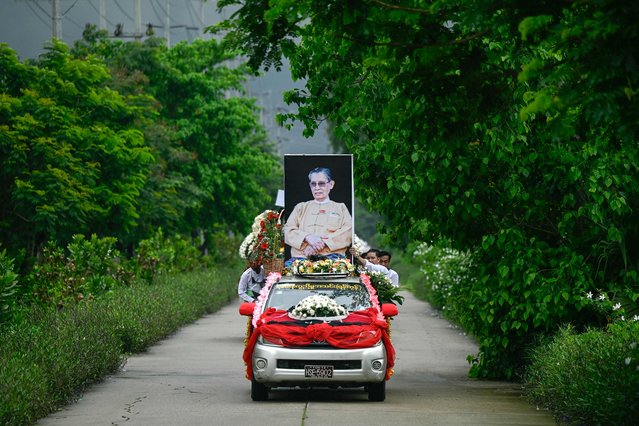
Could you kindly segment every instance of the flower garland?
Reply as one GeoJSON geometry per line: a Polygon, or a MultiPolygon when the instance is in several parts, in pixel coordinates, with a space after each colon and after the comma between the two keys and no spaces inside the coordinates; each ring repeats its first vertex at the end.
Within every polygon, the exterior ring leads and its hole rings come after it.
{"type": "Polygon", "coordinates": [[[368,290],[370,295],[370,299],[371,303],[378,313],[377,317],[379,320],[386,321],[385,317],[383,316],[376,291],[371,283],[370,278],[366,273],[361,273],[360,278],[362,282],[368,290]]]}
{"type": "Polygon", "coordinates": [[[281,278],[281,274],[277,272],[273,272],[268,275],[265,284],[262,288],[259,295],[256,300],[253,316],[252,322],[254,327],[257,327],[257,324],[262,311],[262,308],[274,283],[278,282],[281,278]]]}
{"type": "Polygon", "coordinates": [[[281,214],[271,210],[267,210],[265,218],[259,222],[259,230],[257,236],[256,248],[258,255],[258,260],[261,264],[263,260],[278,258],[283,258],[284,254],[284,240],[281,219],[281,214]]]}
{"type": "Polygon", "coordinates": [[[333,299],[324,295],[312,295],[301,300],[290,313],[293,318],[302,320],[307,318],[332,317],[346,317],[348,313],[347,309],[339,304],[333,299]]]}

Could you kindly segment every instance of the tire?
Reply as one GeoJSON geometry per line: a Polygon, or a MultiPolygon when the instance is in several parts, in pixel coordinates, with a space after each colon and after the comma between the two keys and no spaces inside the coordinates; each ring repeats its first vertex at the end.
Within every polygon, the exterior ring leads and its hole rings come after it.
{"type": "Polygon", "coordinates": [[[263,384],[256,381],[252,377],[251,384],[251,397],[253,401],[264,401],[268,400],[268,388],[263,384]]]}
{"type": "Polygon", "coordinates": [[[370,383],[368,386],[368,401],[385,401],[385,388],[386,380],[376,383],[370,383]]]}

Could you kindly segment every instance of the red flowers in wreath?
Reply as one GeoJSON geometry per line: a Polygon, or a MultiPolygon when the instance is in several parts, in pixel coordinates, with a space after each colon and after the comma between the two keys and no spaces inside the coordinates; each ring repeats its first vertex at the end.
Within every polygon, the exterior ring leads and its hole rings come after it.
{"type": "Polygon", "coordinates": [[[268,259],[283,258],[284,254],[284,241],[281,220],[281,213],[270,210],[266,210],[261,216],[265,214],[265,216],[260,222],[256,245],[257,263],[263,263],[263,261],[268,259]]]}

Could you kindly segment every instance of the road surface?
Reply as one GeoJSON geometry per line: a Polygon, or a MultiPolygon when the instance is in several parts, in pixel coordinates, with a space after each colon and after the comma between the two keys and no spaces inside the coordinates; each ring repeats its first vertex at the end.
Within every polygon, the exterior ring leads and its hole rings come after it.
{"type": "Polygon", "coordinates": [[[271,390],[269,402],[253,402],[250,397],[250,382],[245,379],[242,355],[246,319],[238,314],[239,302],[233,302],[216,313],[206,316],[153,347],[146,353],[130,357],[122,371],[87,390],[80,400],[41,420],[39,425],[227,425],[231,426],[272,425],[318,426],[323,425],[555,425],[552,415],[531,405],[520,395],[518,384],[467,379],[468,364],[465,357],[478,351],[476,344],[442,318],[427,304],[416,299],[410,293],[402,292],[406,299],[391,327],[392,337],[397,353],[395,374],[387,384],[385,402],[369,402],[364,390],[271,390]]]}

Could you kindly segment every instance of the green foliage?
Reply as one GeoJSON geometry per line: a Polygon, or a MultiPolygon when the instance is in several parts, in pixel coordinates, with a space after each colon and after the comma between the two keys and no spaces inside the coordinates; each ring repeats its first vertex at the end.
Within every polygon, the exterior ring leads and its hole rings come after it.
{"type": "Polygon", "coordinates": [[[53,41],[38,61],[21,63],[14,51],[0,44],[0,202],[10,207],[0,212],[0,239],[14,256],[23,248],[29,256],[37,256],[48,240],[65,247],[75,233],[116,236],[120,248],[129,252],[141,240],[150,237],[161,226],[170,235],[203,235],[202,249],[212,249],[209,237],[220,228],[241,234],[251,223],[253,212],[269,205],[281,179],[281,168],[272,145],[258,121],[258,110],[253,100],[241,96],[246,73],[245,67],[229,68],[226,62],[234,57],[214,40],[179,44],[170,49],[159,39],[150,38],[143,43],[113,41],[98,31],[87,29],[84,39],[71,50],[59,41],[53,41]]]}
{"type": "Polygon", "coordinates": [[[389,278],[384,274],[380,272],[368,271],[367,274],[370,278],[370,282],[372,286],[376,291],[380,303],[388,303],[403,304],[404,297],[398,294],[399,288],[394,286],[389,278]]]}
{"type": "Polygon", "coordinates": [[[96,59],[78,60],[71,57],[67,47],[55,40],[39,61],[32,64],[20,63],[15,53],[5,45],[0,45],[0,129],[0,202],[6,206],[0,213],[0,240],[14,251],[24,248],[31,255],[35,255],[46,241],[54,240],[65,246],[74,234],[85,229],[104,234],[126,233],[136,226],[138,218],[137,200],[146,180],[153,157],[143,143],[143,134],[132,125],[139,111],[132,100],[104,87],[109,77],[109,70],[96,59]]]}
{"type": "Polygon", "coordinates": [[[118,369],[127,354],[143,350],[176,330],[181,326],[198,318],[203,314],[215,311],[236,296],[236,284],[226,278],[242,267],[232,263],[219,270],[203,270],[159,277],[152,285],[138,285],[119,288],[104,298],[66,307],[62,311],[50,306],[33,308],[23,321],[0,330],[0,424],[31,424],[79,396],[82,390],[118,369]]]}
{"type": "Polygon", "coordinates": [[[103,310],[96,310],[93,304],[79,304],[60,311],[52,307],[34,307],[24,320],[1,330],[0,337],[2,344],[0,348],[0,424],[33,424],[39,418],[51,413],[58,407],[67,403],[89,385],[118,369],[123,362],[122,343],[114,332],[111,313],[103,310]]]}
{"type": "Polygon", "coordinates": [[[90,239],[86,239],[81,235],[75,235],[72,242],[68,245],[66,252],[51,241],[43,250],[42,255],[36,263],[27,279],[31,283],[34,296],[37,300],[60,307],[76,302],[80,302],[86,298],[91,299],[105,295],[118,286],[131,284],[135,278],[117,249],[115,249],[116,239],[111,237],[102,238],[92,235],[90,239]]]}
{"type": "Polygon", "coordinates": [[[229,68],[225,62],[235,57],[213,40],[197,40],[191,43],[182,42],[169,49],[158,39],[150,38],[141,43],[124,43],[110,40],[97,34],[75,45],[75,55],[88,58],[89,53],[99,56],[108,64],[114,76],[112,87],[122,93],[144,93],[152,99],[155,116],[142,124],[146,140],[161,161],[156,164],[142,193],[140,214],[143,227],[139,229],[140,239],[150,237],[157,227],[163,227],[169,235],[203,233],[205,247],[212,251],[211,235],[221,228],[243,234],[252,221],[254,213],[272,204],[272,197],[281,182],[282,171],[265,131],[258,123],[258,111],[253,99],[240,97],[247,70],[243,67],[229,68]]]}
{"type": "Polygon", "coordinates": [[[242,242],[240,237],[231,234],[227,231],[221,229],[216,231],[210,236],[211,244],[211,250],[210,254],[212,257],[215,264],[232,264],[237,260],[238,254],[237,250],[235,248],[240,246],[242,242]]]}
{"type": "Polygon", "coordinates": [[[441,241],[434,245],[422,243],[412,250],[413,262],[417,264],[421,273],[419,286],[426,289],[425,297],[436,308],[443,311],[448,318],[459,324],[467,323],[467,309],[464,305],[463,295],[468,293],[468,289],[475,279],[471,254],[453,249],[445,242],[441,241]]]}
{"type": "Polygon", "coordinates": [[[217,310],[236,295],[236,283],[225,279],[225,273],[230,273],[230,268],[237,265],[233,264],[220,271],[210,269],[161,275],[156,278],[151,285],[143,285],[126,288],[102,302],[105,310],[113,313],[115,331],[122,343],[124,353],[133,353],[141,351],[175,331],[179,326],[196,320],[204,314],[217,310]]]}
{"type": "Polygon", "coordinates": [[[205,266],[208,262],[193,243],[180,236],[176,236],[172,238],[165,237],[161,227],[152,237],[141,241],[136,251],[135,264],[136,275],[148,282],[152,282],[154,277],[177,271],[188,271],[205,266]]]}
{"type": "Polygon", "coordinates": [[[632,17],[639,15],[639,3],[616,0],[588,2],[523,1],[506,5],[502,2],[414,2],[408,5],[384,2],[228,1],[218,3],[238,7],[232,19],[218,27],[229,31],[226,41],[249,55],[253,68],[277,66],[283,54],[290,62],[293,76],[305,80],[307,88],[290,91],[285,98],[298,107],[298,113],[281,116],[281,121],[302,120],[311,134],[320,119],[333,122],[335,134],[355,157],[355,186],[365,205],[389,218],[392,235],[407,235],[411,241],[436,241],[443,237],[458,251],[473,251],[475,281],[463,284],[456,303],[465,308],[464,322],[480,342],[480,350],[470,374],[480,377],[515,377],[525,361],[524,350],[539,334],[552,333],[560,323],[573,322],[580,328],[596,317],[582,314],[584,293],[595,288],[606,292],[635,294],[639,250],[633,242],[639,238],[638,195],[639,150],[637,146],[639,69],[635,65],[639,35],[632,17]]]}
{"type": "Polygon", "coordinates": [[[552,341],[538,347],[532,354],[532,364],[526,376],[525,386],[527,394],[538,406],[549,408],[564,423],[602,425],[606,424],[625,425],[635,424],[639,414],[639,321],[617,323],[604,330],[589,330],[581,334],[576,333],[572,327],[564,327],[552,341]]]}
{"type": "Polygon", "coordinates": [[[11,319],[15,313],[17,302],[16,297],[18,282],[18,275],[14,271],[14,260],[6,256],[6,250],[3,249],[0,253],[0,326],[11,319]]]}

